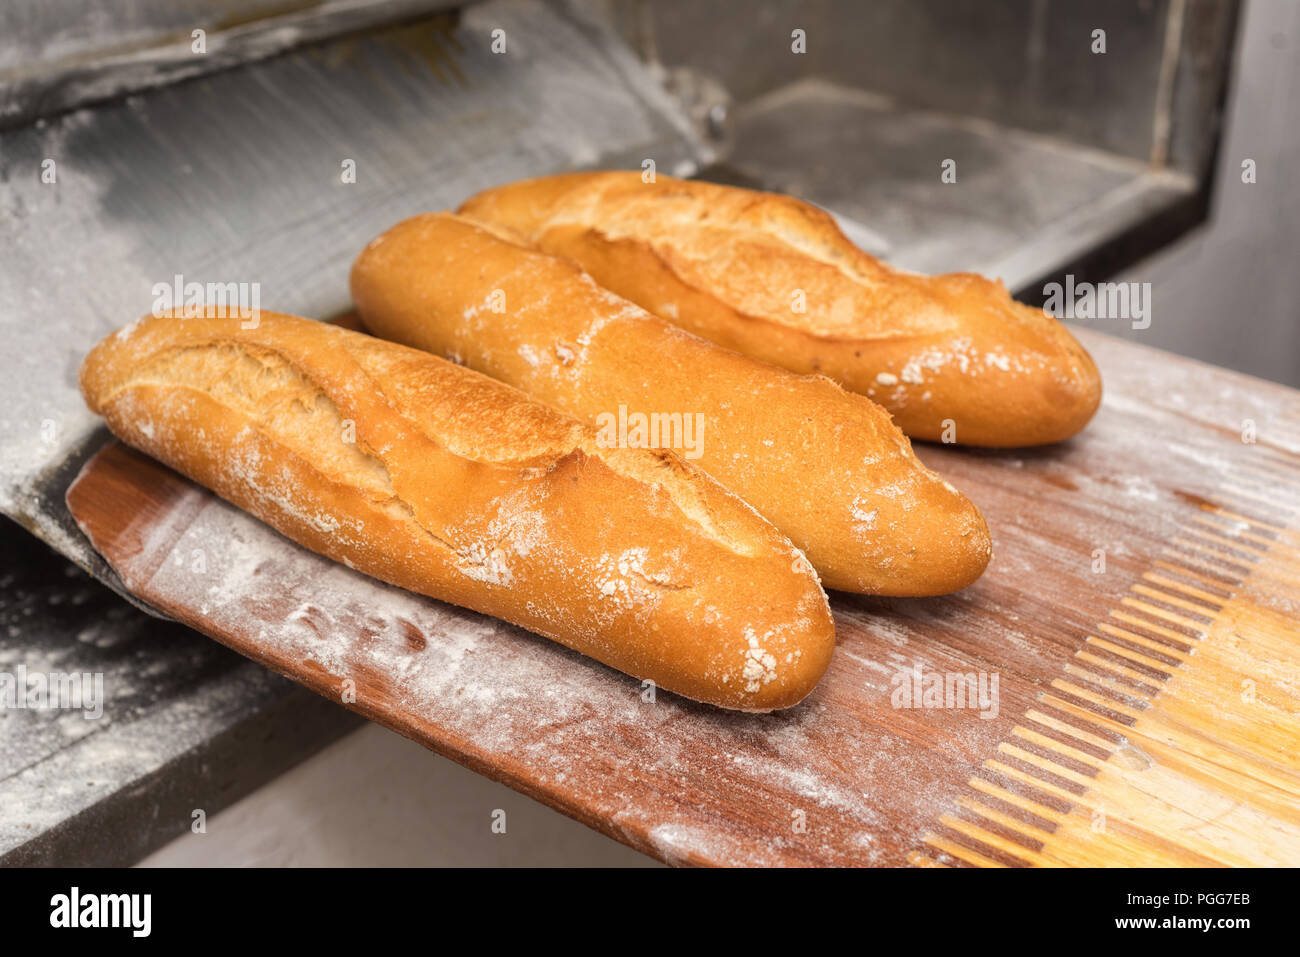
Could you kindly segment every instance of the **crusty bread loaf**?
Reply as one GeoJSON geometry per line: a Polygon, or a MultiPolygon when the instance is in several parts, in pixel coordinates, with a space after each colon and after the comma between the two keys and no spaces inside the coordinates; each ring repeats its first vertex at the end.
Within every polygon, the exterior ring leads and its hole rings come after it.
{"type": "Polygon", "coordinates": [[[1011,299],[1004,285],[967,272],[929,277],[894,269],[853,246],[826,212],[790,197],[661,176],[647,185],[636,172],[600,172],[563,175],[515,183],[481,193],[461,206],[461,213],[509,228],[546,251],[574,258],[602,285],[703,338],[797,372],[820,372],[884,405],[910,437],[981,446],[1026,446],[1063,440],[1083,428],[1100,405],[1100,375],[1088,354],[1059,321],[1011,299]]]}
{"type": "Polygon", "coordinates": [[[591,429],[498,382],[425,353],[313,321],[263,312],[257,329],[241,329],[239,319],[148,317],[101,341],[81,366],[81,388],[87,402],[119,437],[215,491],[306,547],[389,583],[511,621],[667,690],[724,707],[760,711],[786,707],[805,697],[823,674],[834,647],[834,630],[825,596],[803,554],[744,502],[671,453],[602,448],[591,429]]]}
{"type": "Polygon", "coordinates": [[[962,588],[978,578],[991,556],[988,529],[974,505],[915,458],[908,441],[880,407],[820,376],[800,376],[721,348],[685,332],[597,285],[571,261],[547,255],[449,213],[407,219],[374,241],[360,254],[352,270],[352,294],[364,324],[377,335],[453,358],[591,423],[603,424],[620,413],[700,418],[702,433],[692,461],[759,510],[806,552],[829,588],[890,595],[934,595],[962,588]]]}

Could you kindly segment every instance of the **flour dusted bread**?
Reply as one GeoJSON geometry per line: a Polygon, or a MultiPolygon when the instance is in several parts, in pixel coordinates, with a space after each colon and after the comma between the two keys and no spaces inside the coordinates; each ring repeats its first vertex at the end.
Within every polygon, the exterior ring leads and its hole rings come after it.
{"type": "Polygon", "coordinates": [[[447,356],[516,387],[583,420],[599,424],[624,414],[689,417],[702,423],[692,461],[759,510],[804,550],[829,588],[888,595],[934,595],[960,589],[978,578],[991,556],[988,529],[975,506],[916,459],[908,441],[880,407],[821,376],[800,376],[713,345],[676,327],[599,286],[573,262],[546,254],[457,216],[438,213],[405,220],[374,241],[360,254],[352,270],[352,294],[364,324],[377,335],[447,356]]]}
{"type": "Polygon", "coordinates": [[[106,338],[88,356],[81,369],[82,395],[118,437],[210,488],[306,547],[389,583],[511,621],[667,690],[724,707],[762,711],[790,706],[806,696],[824,672],[834,647],[834,630],[825,596],[804,555],[744,502],[669,452],[602,448],[591,429],[499,382],[413,349],[312,321],[264,312],[256,329],[242,329],[240,319],[149,317],[106,338]]]}
{"type": "Polygon", "coordinates": [[[911,437],[981,446],[1025,446],[1063,440],[1083,428],[1100,405],[1101,379],[1090,357],[1063,325],[1041,311],[1013,301],[1002,284],[967,272],[929,277],[894,269],[855,247],[824,211],[791,197],[662,176],[647,185],[637,172],[599,172],[561,175],[509,184],[474,196],[461,207],[462,214],[507,227],[546,251],[573,258],[603,286],[694,333],[729,348],[801,372],[820,372],[884,405],[911,437]]]}

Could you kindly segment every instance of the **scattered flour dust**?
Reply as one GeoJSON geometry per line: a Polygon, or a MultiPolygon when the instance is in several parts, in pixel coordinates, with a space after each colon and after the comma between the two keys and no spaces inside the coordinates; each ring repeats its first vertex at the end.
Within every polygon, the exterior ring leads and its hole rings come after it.
{"type": "MultiPolygon", "coordinates": [[[[163,560],[151,576],[150,587],[196,609],[221,632],[257,633],[261,652],[292,665],[309,660],[340,681],[363,674],[381,677],[404,709],[431,719],[453,699],[461,709],[470,704],[485,708],[536,692],[537,683],[559,680],[559,675],[545,668],[531,670],[501,658],[493,643],[543,642],[495,620],[386,585],[299,547],[233,506],[195,490],[205,504],[170,548],[177,560],[163,560]],[[491,680],[477,668],[481,655],[485,669],[500,667],[504,681],[491,680]],[[195,554],[207,557],[201,568],[190,559],[195,554]]],[[[148,575],[150,546],[166,548],[176,531],[161,529],[139,556],[141,567],[127,576],[148,575]]],[[[477,567],[484,576],[508,577],[508,570],[488,551],[477,567]]],[[[493,732],[509,735],[511,729],[498,723],[479,726],[476,733],[481,740],[493,732]]]]}
{"type": "Polygon", "coordinates": [[[652,574],[646,570],[647,549],[643,547],[629,548],[616,556],[605,555],[598,561],[595,584],[602,597],[629,600],[635,595],[642,598],[646,591],[635,587],[638,581],[652,585],[666,586],[671,584],[671,578],[664,574],[652,574]]]}
{"type": "Polygon", "coordinates": [[[769,857],[765,857],[760,849],[752,847],[742,847],[742,841],[718,830],[688,823],[663,823],[652,828],[648,835],[651,846],[662,859],[672,865],[688,864],[697,859],[709,860],[746,861],[751,864],[776,863],[769,857]]]}
{"type": "Polygon", "coordinates": [[[509,587],[513,582],[513,574],[508,564],[508,559],[505,551],[499,547],[488,549],[482,542],[476,542],[459,552],[457,566],[463,574],[474,580],[509,587]]]}
{"type": "MultiPolygon", "coordinates": [[[[752,693],[759,691],[763,685],[769,683],[777,677],[777,659],[762,646],[760,638],[751,629],[747,629],[746,634],[747,647],[745,653],[745,661],[742,676],[746,682],[746,691],[752,693]]],[[[772,637],[770,633],[763,638],[772,637]]],[[[802,653],[795,651],[795,656],[802,653]]]]}
{"type": "Polygon", "coordinates": [[[855,529],[866,531],[874,529],[876,525],[878,510],[874,508],[867,509],[866,503],[860,495],[853,502],[851,508],[851,514],[854,520],[855,529]]]}

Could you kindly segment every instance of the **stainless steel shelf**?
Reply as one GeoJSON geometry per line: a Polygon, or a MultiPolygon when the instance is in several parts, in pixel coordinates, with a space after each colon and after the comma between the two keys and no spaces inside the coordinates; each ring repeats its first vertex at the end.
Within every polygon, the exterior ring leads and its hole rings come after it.
{"type": "Polygon", "coordinates": [[[1197,195],[1196,181],[1185,174],[1155,170],[1140,162],[981,120],[899,108],[888,100],[814,79],[802,80],[765,95],[736,113],[735,145],[727,164],[747,178],[812,201],[838,214],[851,236],[870,252],[897,265],[920,272],[973,271],[1004,280],[1013,291],[1067,266],[1158,214],[1197,195]],[[956,160],[956,184],[941,182],[941,164],[948,159],[956,160]]]}

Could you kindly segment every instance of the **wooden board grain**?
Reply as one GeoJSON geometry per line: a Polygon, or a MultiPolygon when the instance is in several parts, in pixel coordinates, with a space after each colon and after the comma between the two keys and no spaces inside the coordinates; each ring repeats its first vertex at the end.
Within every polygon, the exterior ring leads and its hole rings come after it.
{"type": "Polygon", "coordinates": [[[935,599],[876,599],[836,594],[837,653],[823,684],[799,707],[767,716],[728,713],[662,693],[648,701],[639,682],[512,626],[382,585],[306,551],[157,463],[114,442],[89,462],[67,496],[79,524],[136,595],[212,637],[393,729],[667,862],[688,864],[1057,865],[1126,864],[1298,864],[1300,852],[1300,393],[1105,337],[1086,335],[1107,382],[1103,409],[1085,434],[1054,448],[992,452],[923,445],[918,453],[981,506],[995,537],[995,558],[982,581],[958,594],[935,599]],[[931,687],[936,675],[949,691],[906,702],[902,688],[931,687]],[[957,696],[964,675],[986,698],[957,696]]]}

